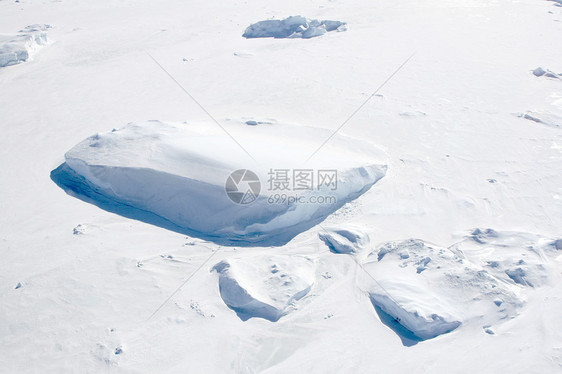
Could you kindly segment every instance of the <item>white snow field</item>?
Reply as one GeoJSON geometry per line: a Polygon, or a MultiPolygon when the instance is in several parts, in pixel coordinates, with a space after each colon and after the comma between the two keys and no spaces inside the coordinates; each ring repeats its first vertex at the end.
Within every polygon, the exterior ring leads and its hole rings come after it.
{"type": "MultiPolygon", "coordinates": [[[[276,245],[285,244],[296,235],[322,221],[331,213],[358,197],[384,176],[386,171],[386,155],[372,144],[338,135],[332,137],[332,147],[320,157],[307,159],[315,145],[310,140],[330,137],[330,132],[326,130],[277,124],[250,126],[241,122],[236,126],[229,126],[246,144],[244,150],[219,128],[211,125],[175,124],[153,121],[140,124],[130,124],[122,129],[92,136],[80,143],[65,154],[66,166],[56,177],[63,187],[96,201],[100,201],[112,208],[133,207],[155,214],[178,226],[177,230],[216,242],[244,245],[276,245]],[[268,181],[270,170],[336,170],[337,186],[324,185],[294,192],[304,201],[276,201],[273,197],[281,192],[275,188],[268,191],[268,181]],[[249,204],[234,204],[225,192],[225,183],[233,171],[249,169],[264,183],[258,197],[249,204]]],[[[243,188],[239,194],[247,193],[243,188]]]]}
{"type": "Polygon", "coordinates": [[[562,85],[562,8],[559,1],[529,0],[370,1],[366,0],[180,1],[0,0],[0,45],[20,34],[48,33],[49,44],[21,63],[0,68],[0,159],[3,167],[0,191],[0,373],[467,373],[559,373],[562,369],[562,85]],[[239,169],[253,170],[261,179],[260,197],[269,196],[266,173],[272,168],[340,168],[337,194],[342,204],[269,205],[257,200],[250,204],[226,203],[227,176],[239,169]],[[261,20],[284,20],[299,14],[310,20],[340,20],[350,26],[346,32],[328,31],[316,37],[243,38],[247,27],[261,20]]]}
{"type": "Polygon", "coordinates": [[[0,34],[0,68],[17,64],[27,61],[38,49],[48,44],[48,40],[46,31],[52,26],[49,25],[30,25],[19,31],[19,33],[14,35],[4,34],[0,34]]]}

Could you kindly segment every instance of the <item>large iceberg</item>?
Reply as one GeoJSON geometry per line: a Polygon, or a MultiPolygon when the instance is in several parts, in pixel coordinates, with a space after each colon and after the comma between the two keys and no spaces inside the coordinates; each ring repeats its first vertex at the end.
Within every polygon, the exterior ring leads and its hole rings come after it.
{"type": "Polygon", "coordinates": [[[386,174],[386,154],[370,143],[336,134],[313,158],[306,160],[330,135],[330,131],[317,128],[276,124],[261,124],[251,127],[240,122],[228,127],[229,136],[214,124],[179,124],[150,121],[145,123],[130,124],[121,129],[89,137],[66,153],[66,162],[52,173],[53,180],[67,191],[111,211],[222,244],[243,245],[282,245],[301,232],[317,224],[346,203],[357,198],[386,174]]]}

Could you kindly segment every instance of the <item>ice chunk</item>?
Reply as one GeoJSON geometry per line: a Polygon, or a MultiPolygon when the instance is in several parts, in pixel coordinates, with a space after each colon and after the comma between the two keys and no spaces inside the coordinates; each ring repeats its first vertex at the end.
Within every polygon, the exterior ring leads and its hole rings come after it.
{"type": "Polygon", "coordinates": [[[363,247],[369,243],[368,235],[355,228],[335,228],[326,230],[323,232],[319,233],[319,237],[328,247],[333,253],[348,254],[360,251],[363,247]]]}
{"type": "Polygon", "coordinates": [[[471,234],[474,241],[481,244],[485,244],[491,238],[496,238],[497,234],[494,230],[490,228],[486,229],[476,228],[471,234]]]}
{"type": "Polygon", "coordinates": [[[243,37],[248,38],[264,38],[268,37],[279,38],[310,38],[320,36],[331,31],[343,31],[347,30],[347,26],[344,22],[328,20],[321,21],[317,20],[310,20],[300,16],[292,16],[282,20],[266,20],[255,23],[249,26],[244,32],[243,37]]]}
{"type": "Polygon", "coordinates": [[[519,114],[518,116],[531,121],[543,124],[548,126],[557,128],[562,127],[562,117],[558,115],[545,111],[527,111],[529,112],[519,114]]]}
{"type": "Polygon", "coordinates": [[[311,259],[301,256],[265,256],[262,255],[221,261],[212,269],[219,274],[219,288],[221,297],[227,306],[236,312],[243,321],[253,317],[266,319],[273,322],[290,312],[293,303],[304,297],[310,290],[314,283],[314,263],[311,259]]]}
{"type": "Polygon", "coordinates": [[[346,23],[339,21],[325,20],[321,22],[325,27],[326,31],[330,32],[336,30],[341,31],[345,31],[343,30],[346,26],[346,23]]]}
{"type": "Polygon", "coordinates": [[[539,67],[534,70],[533,69],[533,74],[538,77],[539,77],[545,74],[547,72],[541,67],[539,67]]]}
{"type": "Polygon", "coordinates": [[[52,26],[47,24],[32,24],[34,25],[29,25],[27,26],[23,29],[18,32],[22,33],[43,32],[47,31],[52,28],[52,26]]]}
{"type": "Polygon", "coordinates": [[[276,124],[269,126],[247,126],[244,122],[231,126],[230,130],[254,159],[250,158],[233,140],[214,124],[174,124],[153,121],[145,123],[129,125],[122,129],[90,137],[65,154],[66,163],[52,173],[53,180],[68,191],[83,197],[110,211],[152,223],[194,236],[224,244],[249,245],[282,245],[301,232],[317,224],[346,203],[357,198],[386,174],[386,155],[372,144],[339,135],[334,136],[328,145],[306,164],[306,159],[331,132],[325,130],[276,124]],[[316,183],[311,189],[294,189],[293,185],[299,172],[307,172],[316,183]],[[158,223],[154,217],[145,218],[147,212],[164,220],[158,223]],[[272,179],[278,171],[287,180],[272,179]],[[317,179],[329,172],[331,178],[317,179]]]}
{"type": "MultiPolygon", "coordinates": [[[[372,303],[382,321],[399,335],[405,345],[410,345],[451,331],[463,324],[474,320],[489,324],[498,323],[508,317],[514,317],[524,302],[518,295],[518,286],[506,281],[506,274],[491,274],[478,264],[469,261],[459,249],[439,247],[418,239],[383,243],[368,256],[363,266],[370,276],[366,278],[372,303]]],[[[475,234],[481,241],[500,237],[496,231],[490,230],[474,230],[464,243],[480,247],[490,244],[474,240],[475,234]]]]}
{"type": "Polygon", "coordinates": [[[28,60],[35,51],[48,43],[47,35],[44,31],[51,27],[48,25],[31,25],[22,30],[17,35],[0,35],[0,67],[4,67],[14,65],[28,60]]]}
{"type": "Polygon", "coordinates": [[[562,79],[562,75],[558,74],[555,73],[547,69],[548,70],[545,70],[541,67],[539,67],[532,71],[532,72],[535,76],[539,77],[544,76],[549,78],[562,79]]]}
{"type": "Polygon", "coordinates": [[[420,340],[426,340],[450,332],[460,326],[461,322],[457,320],[446,311],[446,307],[442,306],[440,301],[430,294],[421,290],[416,290],[414,285],[410,285],[411,289],[408,291],[417,295],[415,299],[408,299],[396,295],[400,301],[380,293],[370,293],[370,297],[374,306],[379,308],[388,315],[393,317],[395,321],[404,327],[416,337],[420,340]]]}

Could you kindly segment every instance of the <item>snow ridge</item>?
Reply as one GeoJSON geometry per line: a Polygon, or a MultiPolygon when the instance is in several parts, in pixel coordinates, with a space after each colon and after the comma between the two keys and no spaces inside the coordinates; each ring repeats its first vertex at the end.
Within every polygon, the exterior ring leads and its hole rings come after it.
{"type": "Polygon", "coordinates": [[[245,320],[255,317],[275,322],[295,308],[293,304],[308,294],[314,283],[314,261],[307,257],[301,256],[266,256],[262,255],[249,258],[233,258],[222,261],[214,266],[212,270],[219,274],[219,288],[221,297],[227,306],[236,312],[240,319],[245,320]]]}
{"type": "Polygon", "coordinates": [[[328,20],[311,20],[301,16],[292,16],[282,20],[266,20],[255,23],[249,26],[244,32],[243,37],[248,38],[265,38],[269,37],[278,38],[302,38],[306,39],[320,36],[332,31],[347,31],[347,25],[345,22],[328,20]]]}
{"type": "Polygon", "coordinates": [[[36,50],[48,44],[47,32],[46,31],[52,27],[49,25],[30,25],[19,31],[19,33],[15,35],[0,35],[0,68],[18,64],[28,60],[36,50]]]}

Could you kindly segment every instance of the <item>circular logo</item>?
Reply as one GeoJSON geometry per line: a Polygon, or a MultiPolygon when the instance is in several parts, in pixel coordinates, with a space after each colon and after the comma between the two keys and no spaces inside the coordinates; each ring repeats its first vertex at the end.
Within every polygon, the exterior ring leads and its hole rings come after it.
{"type": "Polygon", "coordinates": [[[249,204],[255,201],[260,193],[261,185],[259,178],[255,173],[247,169],[240,169],[231,173],[227,179],[225,185],[225,190],[228,196],[234,203],[244,205],[249,204]]]}

